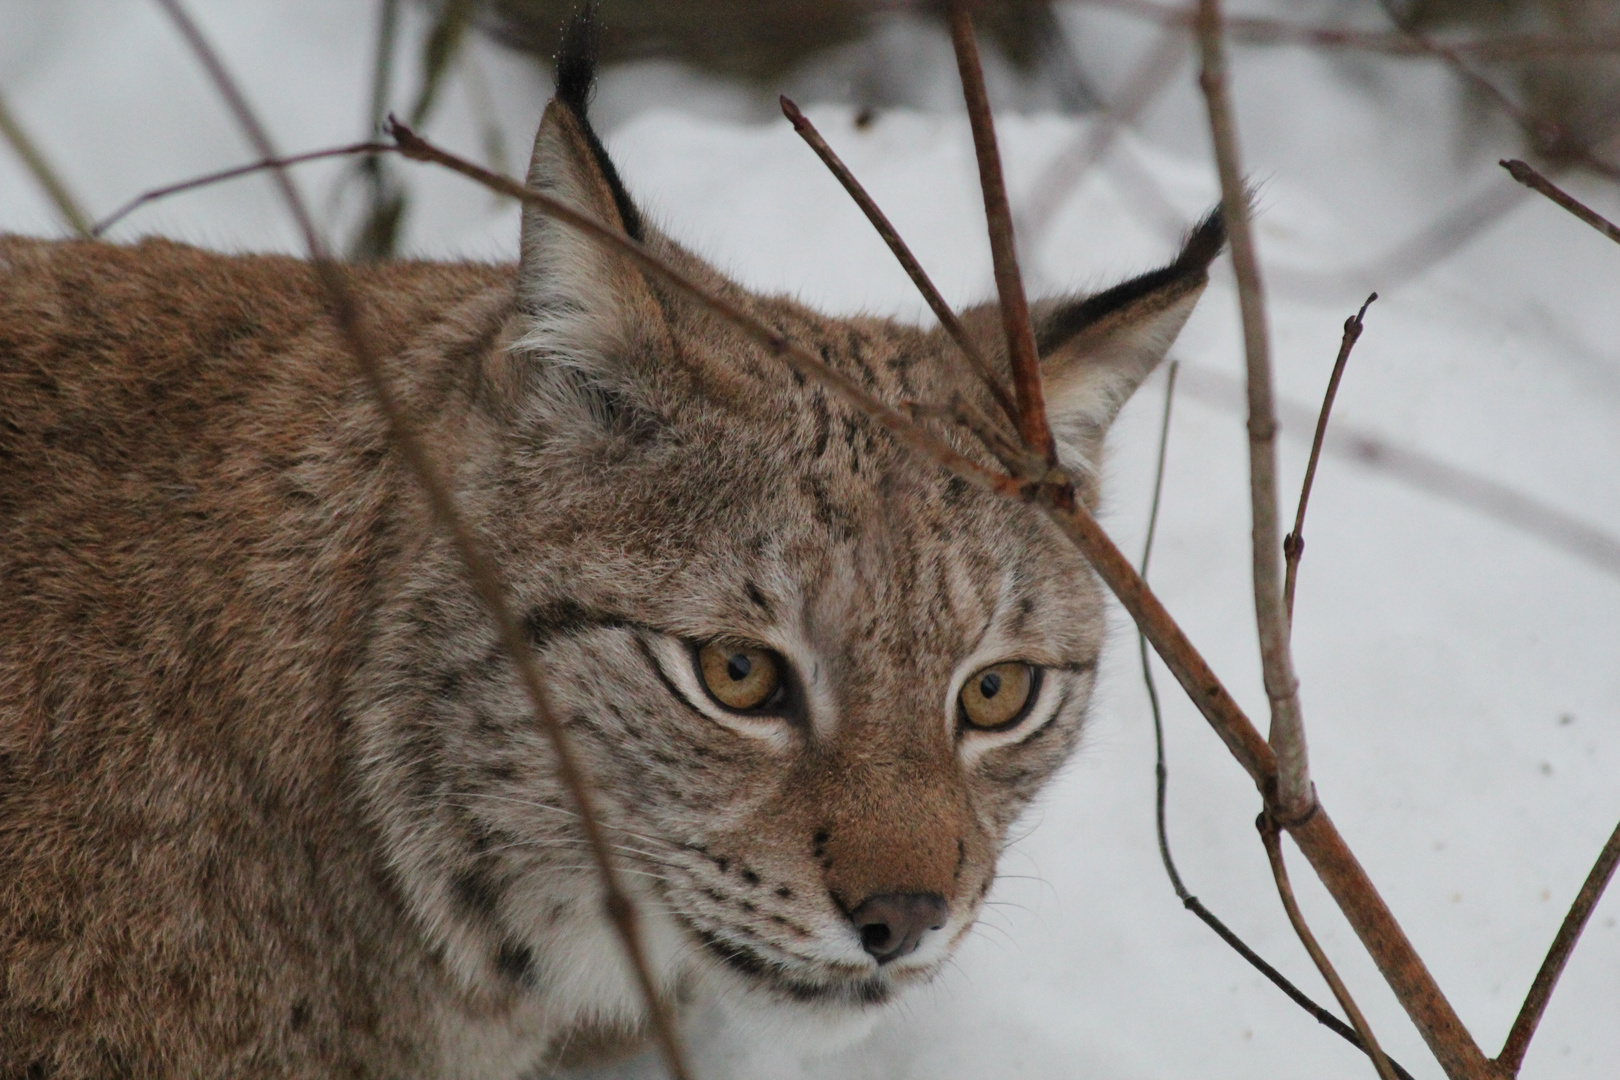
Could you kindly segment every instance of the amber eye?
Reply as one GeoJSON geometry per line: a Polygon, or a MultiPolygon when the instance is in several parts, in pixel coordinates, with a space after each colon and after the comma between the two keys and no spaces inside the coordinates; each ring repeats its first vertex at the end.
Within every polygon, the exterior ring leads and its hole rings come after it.
{"type": "Polygon", "coordinates": [[[740,711],[757,709],[772,703],[782,685],[782,660],[773,652],[756,647],[709,643],[698,651],[698,666],[706,689],[722,706],[740,711]]]}
{"type": "Polygon", "coordinates": [[[979,670],[968,679],[959,695],[962,714],[969,726],[980,729],[994,729],[1004,727],[1021,718],[1035,692],[1038,670],[1023,662],[1012,661],[997,664],[979,670]]]}

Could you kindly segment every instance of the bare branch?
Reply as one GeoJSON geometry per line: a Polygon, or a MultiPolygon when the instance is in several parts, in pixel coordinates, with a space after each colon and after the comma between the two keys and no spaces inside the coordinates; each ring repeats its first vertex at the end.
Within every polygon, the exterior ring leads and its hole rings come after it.
{"type": "Polygon", "coordinates": [[[1278,758],[1278,782],[1274,810],[1285,823],[1308,815],[1314,802],[1303,723],[1289,644],[1288,618],[1282,603],[1275,442],[1277,426],[1274,412],[1269,339],[1260,272],[1250,225],[1250,200],[1242,179],[1236,131],[1228,94],[1219,0],[1199,0],[1198,38],[1203,62],[1199,79],[1207,104],[1238,290],[1247,368],[1252,564],[1253,585],[1264,680],[1271,711],[1270,742],[1278,758]]]}
{"type": "Polygon", "coordinates": [[[925,271],[887,217],[811,122],[791,99],[783,95],[778,98],[783,112],[794,128],[844,187],[888,246],[951,338],[959,347],[976,373],[989,389],[1008,419],[1017,427],[1019,414],[1016,406],[954,312],[938,291],[925,271]]]}
{"type": "Polygon", "coordinates": [[[1291,632],[1297,571],[1304,550],[1303,523],[1333,403],[1351,351],[1362,332],[1364,317],[1368,308],[1378,297],[1375,291],[1366,300],[1356,315],[1345,320],[1341,344],[1318,417],[1293,529],[1283,540],[1285,564],[1284,600],[1291,632]]]}
{"type": "Polygon", "coordinates": [[[1522,129],[1538,152],[1552,159],[1562,158],[1577,162],[1612,179],[1620,179],[1620,166],[1596,156],[1591,147],[1576,137],[1562,123],[1528,112],[1475,68],[1472,63],[1454,48],[1437,41],[1421,31],[1413,21],[1396,9],[1391,0],[1378,0],[1380,6],[1390,20],[1423,49],[1442,59],[1466,81],[1491,100],[1522,129]]]}
{"type": "Polygon", "coordinates": [[[799,372],[822,383],[853,408],[863,412],[916,452],[986,490],[1025,499],[1027,485],[989,469],[956,451],[917,426],[898,411],[870,396],[848,377],[834,369],[803,346],[791,340],[736,303],[706,289],[635,240],[560,201],[447,152],[424,139],[392,116],[387,127],[400,152],[410,159],[442,165],[499,192],[530,205],[627,256],[643,268],[732,323],[799,372]]]}
{"type": "Polygon", "coordinates": [[[991,251],[1019,414],[1020,433],[1025,443],[1054,467],[1057,463],[1056,445],[1047,420],[1034,332],[1018,265],[1013,226],[972,20],[964,0],[953,0],[946,9],[974,141],[986,211],[991,251]]]}
{"type": "Polygon", "coordinates": [[[27,170],[54,205],[63,219],[79,236],[87,238],[93,236],[87,215],[78,201],[6,105],[4,98],[0,95],[0,134],[12,148],[27,170]]]}
{"type": "Polygon", "coordinates": [[[379,154],[396,150],[391,144],[375,142],[363,142],[280,158],[265,159],[149,190],[129,201],[90,227],[90,235],[100,237],[113,226],[144,205],[176,194],[269,169],[279,169],[319,159],[359,154],[379,154]]]}
{"type": "MultiPolygon", "coordinates": [[[[636,242],[557,201],[438,149],[396,122],[392,131],[406,156],[443,165],[493,189],[524,201],[636,260],[639,265],[739,327],[808,378],[813,378],[890,431],[905,446],[970,482],[1011,500],[1034,504],[1069,537],[1136,622],[1190,698],[1263,794],[1275,786],[1276,761],[1271,749],[1161,603],[1086,509],[1055,484],[1031,485],[986,469],[952,450],[894,410],[873,399],[815,357],[730,302],[708,292],[636,242]]],[[[1289,828],[1399,998],[1443,1062],[1464,1063],[1451,1074],[1459,1080],[1495,1079],[1495,1073],[1472,1068],[1475,1061],[1492,1068],[1473,1044],[1421,960],[1319,803],[1310,818],[1289,828]]]]}
{"type": "MultiPolygon", "coordinates": [[[[327,295],[331,314],[387,421],[391,441],[423,487],[434,514],[465,565],[471,583],[489,611],[500,642],[516,670],[535,717],[553,745],[558,776],[574,801],[603,888],[605,909],[620,936],[646,1002],[652,1026],[676,1080],[689,1077],[672,1016],[653,979],[638,929],[637,911],[622,886],[594,805],[588,774],[551,707],[548,691],[523,629],[508,603],[509,591],[500,572],[458,506],[445,475],[392,390],[362,310],[341,265],[332,259],[301,197],[284,168],[275,167],[273,175],[283,199],[303,234],[316,275],[327,295]]],[[[262,159],[274,161],[278,157],[262,125],[205,37],[178,0],[157,0],[179,29],[262,159]]]]}
{"type": "Polygon", "coordinates": [[[1522,160],[1514,159],[1499,162],[1516,181],[1542,194],[1612,240],[1620,244],[1620,228],[1565,192],[1544,175],[1522,160]]]}
{"type": "Polygon", "coordinates": [[[1603,848],[1565,918],[1535,978],[1496,1062],[1511,1076],[1516,1076],[1562,971],[1596,905],[1620,863],[1620,825],[1617,826],[1603,848]]]}
{"type": "Polygon", "coordinates": [[[1264,811],[1257,822],[1281,901],[1298,937],[1341,1006],[1349,1017],[1359,1037],[1362,1047],[1372,1061],[1382,1080],[1395,1080],[1394,1072],[1363,1015],[1309,928],[1298,906],[1291,886],[1281,848],[1278,824],[1264,811]]]}

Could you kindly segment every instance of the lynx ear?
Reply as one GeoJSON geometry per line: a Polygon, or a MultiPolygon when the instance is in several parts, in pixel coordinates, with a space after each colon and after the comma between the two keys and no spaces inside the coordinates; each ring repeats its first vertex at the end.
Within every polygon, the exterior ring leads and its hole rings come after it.
{"type": "MultiPolygon", "coordinates": [[[[522,216],[518,287],[520,308],[533,319],[528,336],[530,342],[569,352],[617,352],[630,343],[639,317],[657,317],[658,308],[640,272],[627,260],[581,232],[526,204],[522,216]]],[[[537,134],[526,184],[582,211],[597,220],[639,239],[643,224],[599,142],[578,108],[563,96],[564,87],[559,84],[559,96],[548,105],[537,134]]]]}
{"type": "Polygon", "coordinates": [[[1225,244],[1225,229],[1218,209],[1195,228],[1174,263],[1089,297],[1037,304],[1033,310],[1047,410],[1064,464],[1083,471],[1093,468],[1104,436],[1121,407],[1162,359],[1191,312],[1208,279],[1208,267],[1225,244]]]}

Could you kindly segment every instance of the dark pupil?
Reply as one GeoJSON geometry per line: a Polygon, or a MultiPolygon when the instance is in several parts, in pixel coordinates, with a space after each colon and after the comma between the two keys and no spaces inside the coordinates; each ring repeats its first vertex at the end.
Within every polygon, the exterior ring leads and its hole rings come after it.
{"type": "Polygon", "coordinates": [[[992,672],[984,675],[980,682],[980,693],[986,699],[994,698],[1001,688],[1001,678],[999,673],[992,672]]]}
{"type": "Polygon", "coordinates": [[[741,681],[747,678],[751,671],[752,665],[748,657],[742,654],[737,654],[730,657],[727,662],[727,674],[734,681],[741,681]]]}

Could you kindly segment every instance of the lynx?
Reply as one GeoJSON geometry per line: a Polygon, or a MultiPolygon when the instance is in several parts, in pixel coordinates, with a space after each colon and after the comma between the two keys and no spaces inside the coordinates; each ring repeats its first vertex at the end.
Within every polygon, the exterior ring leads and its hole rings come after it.
{"type": "MultiPolygon", "coordinates": [[[[4,238],[0,250],[0,1074],[31,1077],[516,1076],[555,1066],[584,1046],[635,1043],[645,1021],[574,812],[492,628],[354,370],[307,263],[269,255],[224,256],[153,238],[129,246],[4,238]]],[[[856,1026],[938,970],[978,917],[1010,825],[1077,744],[1104,641],[1102,592],[1084,561],[1037,512],[998,500],[913,457],[870,421],[782,366],[743,334],[552,219],[527,213],[517,266],[401,262],[352,270],[391,376],[505,575],[640,909],[656,979],[679,1001],[709,995],[785,1025],[856,1026]]],[[[943,334],[877,318],[834,319],[732,283],[643,220],[586,118],[590,63],[568,59],[537,134],[527,181],[634,236],[891,402],[993,401],[943,334]]],[[[1035,305],[1044,384],[1064,463],[1094,502],[1096,462],[1111,419],[1179,333],[1224,239],[1212,216],[1169,266],[1103,292],[1035,305]]],[[[964,320],[1005,378],[998,316],[981,307],[964,320]]],[[[965,434],[930,420],[962,452],[982,456],[965,434]]]]}

